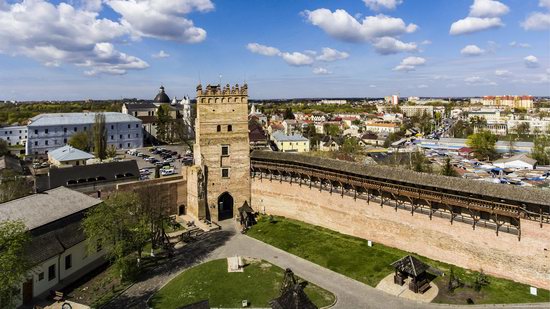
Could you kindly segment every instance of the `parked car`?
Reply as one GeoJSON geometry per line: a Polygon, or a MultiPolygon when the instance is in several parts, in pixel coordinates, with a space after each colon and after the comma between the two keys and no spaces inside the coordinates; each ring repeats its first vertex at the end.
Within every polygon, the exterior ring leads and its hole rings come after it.
{"type": "Polygon", "coordinates": [[[141,175],[147,175],[151,174],[151,171],[148,169],[142,168],[144,169],[140,169],[139,171],[141,175]]]}
{"type": "Polygon", "coordinates": [[[162,169],[161,168],[160,173],[163,176],[167,176],[175,174],[175,170],[173,169],[162,169]]]}
{"type": "Polygon", "coordinates": [[[171,157],[170,157],[165,160],[164,161],[165,163],[169,163],[174,162],[174,159],[171,157]]]}

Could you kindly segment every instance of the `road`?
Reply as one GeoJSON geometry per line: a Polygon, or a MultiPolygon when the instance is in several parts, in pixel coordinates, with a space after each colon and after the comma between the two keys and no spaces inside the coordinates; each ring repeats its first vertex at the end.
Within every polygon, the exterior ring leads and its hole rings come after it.
{"type": "Polygon", "coordinates": [[[336,295],[337,301],[333,308],[378,308],[382,309],[393,308],[440,308],[505,308],[509,309],[538,308],[548,308],[550,304],[488,305],[473,305],[466,306],[419,303],[414,301],[396,297],[303,259],[237,232],[233,220],[227,220],[221,223],[222,230],[211,233],[205,238],[184,247],[178,252],[176,257],[156,269],[143,280],[135,284],[108,305],[107,308],[147,308],[147,301],[157,290],[187,268],[207,261],[239,255],[264,259],[282,268],[291,268],[298,276],[323,288],[330,291],[336,295]]]}

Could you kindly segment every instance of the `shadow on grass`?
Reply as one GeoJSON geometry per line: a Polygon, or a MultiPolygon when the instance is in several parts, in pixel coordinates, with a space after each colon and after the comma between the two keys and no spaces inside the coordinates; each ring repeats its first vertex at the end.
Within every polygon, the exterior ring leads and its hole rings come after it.
{"type": "Polygon", "coordinates": [[[197,241],[187,244],[174,252],[174,256],[170,258],[164,257],[151,261],[157,264],[147,271],[140,275],[136,281],[137,283],[132,288],[131,293],[126,293],[117,297],[103,307],[108,309],[115,308],[148,308],[147,302],[148,298],[158,290],[169,276],[177,274],[183,270],[201,262],[214,250],[224,245],[234,234],[235,232],[224,230],[202,234],[197,241]]]}

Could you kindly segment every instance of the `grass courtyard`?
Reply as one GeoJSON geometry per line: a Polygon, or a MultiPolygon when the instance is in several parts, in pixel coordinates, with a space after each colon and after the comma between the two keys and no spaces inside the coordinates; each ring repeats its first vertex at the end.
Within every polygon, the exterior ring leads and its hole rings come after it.
{"type": "MultiPolygon", "coordinates": [[[[171,309],[198,302],[202,300],[208,299],[211,307],[232,308],[241,307],[242,300],[248,300],[251,307],[268,307],[268,302],[274,298],[278,297],[284,274],[284,270],[265,261],[251,259],[247,259],[247,265],[242,273],[227,273],[227,259],[221,259],[208,262],[189,269],[180,274],[157,292],[153,297],[150,304],[154,309],[171,309]]],[[[319,308],[333,303],[336,298],[333,294],[309,282],[305,289],[306,293],[319,308]]]]}
{"type": "MultiPolygon", "coordinates": [[[[248,231],[248,235],[259,240],[327,268],[374,287],[386,276],[392,273],[394,269],[389,264],[410,253],[404,251],[379,244],[369,247],[367,240],[339,233],[331,230],[298,221],[275,216],[273,221],[265,217],[261,217],[257,224],[248,231]]],[[[466,304],[467,299],[471,298],[476,304],[550,302],[550,291],[539,289],[537,296],[530,295],[528,285],[489,276],[490,285],[482,287],[480,293],[469,287],[458,288],[452,294],[446,290],[448,276],[444,277],[437,277],[433,282],[438,285],[440,292],[433,302],[457,304],[466,304]]],[[[452,266],[454,273],[465,285],[472,285],[478,272],[452,266]]],[[[417,256],[426,263],[439,269],[448,275],[452,265],[422,257],[417,256]]]]}

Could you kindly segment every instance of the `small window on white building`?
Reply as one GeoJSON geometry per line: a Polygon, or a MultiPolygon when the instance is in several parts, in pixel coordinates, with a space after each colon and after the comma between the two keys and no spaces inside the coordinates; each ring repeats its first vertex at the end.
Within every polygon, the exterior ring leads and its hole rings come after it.
{"type": "Polygon", "coordinates": [[[72,255],[70,254],[66,256],[65,257],[65,268],[66,270],[71,268],[72,266],[72,255]]]}
{"type": "Polygon", "coordinates": [[[56,265],[54,264],[50,266],[49,265],[48,272],[48,281],[52,281],[53,280],[56,278],[56,265]]]}
{"type": "Polygon", "coordinates": [[[44,272],[40,272],[38,275],[38,281],[42,281],[44,278],[44,272]]]}

